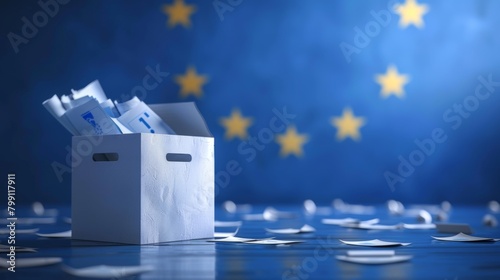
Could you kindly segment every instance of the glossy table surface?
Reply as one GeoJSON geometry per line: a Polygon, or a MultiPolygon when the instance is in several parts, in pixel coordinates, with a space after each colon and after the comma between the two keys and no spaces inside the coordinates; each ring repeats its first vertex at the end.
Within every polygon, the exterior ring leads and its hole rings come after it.
{"type": "MultiPolygon", "coordinates": [[[[350,217],[364,220],[378,217],[381,224],[417,223],[414,215],[390,215],[385,205],[376,206],[375,213],[359,215],[331,210],[331,212],[312,215],[305,215],[302,205],[274,205],[276,209],[293,213],[293,217],[271,221],[244,221],[242,213],[231,214],[218,207],[215,214],[216,220],[225,221],[243,220],[237,236],[255,238],[274,238],[288,240],[300,240],[305,242],[285,246],[232,243],[212,243],[205,240],[195,240],[143,246],[115,244],[73,240],[66,238],[43,238],[33,234],[16,234],[16,246],[37,248],[37,253],[17,253],[16,258],[41,257],[62,257],[64,265],[79,268],[98,265],[130,266],[141,265],[153,265],[155,270],[137,275],[119,279],[500,279],[500,242],[467,243],[463,242],[446,242],[434,240],[430,236],[450,236],[454,234],[438,233],[435,229],[425,230],[398,229],[394,230],[362,230],[322,224],[320,219],[350,217]],[[347,250],[368,250],[372,248],[344,245],[338,239],[353,240],[381,239],[389,241],[410,242],[408,246],[385,248],[395,250],[397,255],[413,255],[412,259],[406,262],[380,265],[357,264],[339,261],[334,256],[346,254],[347,250]],[[316,229],[315,233],[287,235],[269,234],[264,228],[296,228],[308,223],[316,229]]],[[[487,227],[482,224],[482,217],[489,212],[486,206],[454,206],[449,215],[449,222],[470,224],[474,236],[500,238],[500,227],[487,227]]],[[[0,272],[0,279],[83,279],[68,274],[62,270],[62,264],[41,267],[17,268],[15,274],[3,268],[0,272]]],[[[56,224],[46,224],[18,225],[16,229],[39,228],[39,234],[69,230],[71,226],[67,218],[71,216],[69,207],[57,207],[56,224]]],[[[265,206],[252,206],[251,213],[262,213],[265,206]]],[[[31,210],[18,211],[18,216],[33,217],[31,210]]],[[[2,244],[7,244],[7,234],[2,234],[0,238],[2,244]]],[[[216,231],[233,231],[237,228],[216,228],[216,231]]],[[[500,214],[491,213],[499,219],[500,214]]],[[[7,257],[2,253],[2,259],[7,257]]]]}

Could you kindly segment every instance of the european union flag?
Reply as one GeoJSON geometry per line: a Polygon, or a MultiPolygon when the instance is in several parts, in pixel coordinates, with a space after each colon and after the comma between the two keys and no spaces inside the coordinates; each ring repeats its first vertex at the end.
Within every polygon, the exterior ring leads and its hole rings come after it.
{"type": "Polygon", "coordinates": [[[189,101],[195,101],[215,138],[217,201],[232,200],[239,202],[280,203],[298,202],[308,199],[328,203],[335,198],[356,202],[382,202],[389,199],[431,203],[447,200],[464,203],[481,203],[500,196],[499,108],[500,72],[499,1],[426,1],[422,0],[332,1],[165,0],[142,3],[127,1],[89,1],[50,0],[25,2],[9,1],[2,9],[2,72],[4,99],[1,106],[4,153],[1,170],[17,170],[24,186],[18,193],[24,201],[43,199],[50,202],[69,202],[71,161],[68,151],[70,135],[55,123],[39,104],[53,94],[66,94],[70,88],[80,88],[98,78],[108,96],[121,102],[135,96],[150,104],[189,101]]]}

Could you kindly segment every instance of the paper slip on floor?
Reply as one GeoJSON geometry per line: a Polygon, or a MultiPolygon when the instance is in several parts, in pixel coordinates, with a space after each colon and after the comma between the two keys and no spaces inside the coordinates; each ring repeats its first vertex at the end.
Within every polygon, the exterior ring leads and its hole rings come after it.
{"type": "Polygon", "coordinates": [[[266,213],[262,214],[263,213],[258,213],[256,214],[245,214],[243,215],[243,219],[246,221],[275,221],[276,219],[275,217],[266,213]]]}
{"type": "Polygon", "coordinates": [[[408,229],[435,229],[436,227],[436,225],[434,224],[403,224],[403,228],[408,229]]]}
{"type": "Polygon", "coordinates": [[[244,238],[232,236],[224,238],[207,240],[208,242],[212,242],[241,243],[251,244],[270,245],[276,245],[287,244],[300,243],[304,241],[294,240],[277,240],[272,238],[260,239],[244,238]]]}
{"type": "Polygon", "coordinates": [[[267,239],[261,239],[263,240],[259,240],[244,242],[246,244],[251,244],[270,245],[279,245],[290,244],[301,243],[304,241],[296,240],[285,240],[267,239]]]}
{"type": "MultiPolygon", "coordinates": [[[[18,234],[33,234],[37,232],[38,232],[39,229],[38,228],[28,229],[17,229],[17,227],[15,231],[17,235],[18,234]]],[[[8,234],[10,233],[10,229],[1,229],[0,232],[0,234],[8,234]]]]}
{"type": "Polygon", "coordinates": [[[347,252],[347,256],[352,257],[388,257],[396,255],[394,250],[350,250],[348,251],[347,252]]]}
{"type": "MultiPolygon", "coordinates": [[[[16,258],[15,260],[15,264],[16,268],[29,267],[45,266],[50,265],[57,264],[62,262],[62,258],[56,257],[46,257],[42,258],[16,258]]],[[[9,260],[4,258],[0,258],[0,267],[6,268],[10,267],[9,260]]]]}
{"type": "Polygon", "coordinates": [[[37,235],[41,237],[54,238],[71,238],[72,234],[72,231],[70,230],[68,231],[52,233],[37,233],[37,235]]]}
{"type": "Polygon", "coordinates": [[[402,224],[390,225],[370,224],[362,223],[358,223],[360,224],[342,224],[339,226],[343,227],[356,229],[375,230],[394,230],[402,228],[402,224]]]}
{"type": "Polygon", "coordinates": [[[214,221],[214,227],[238,227],[242,225],[242,221],[214,221]]]}
{"type": "Polygon", "coordinates": [[[500,241],[500,239],[481,237],[477,237],[468,235],[463,233],[459,233],[459,234],[453,236],[445,237],[438,237],[432,236],[434,239],[442,241],[461,242],[493,242],[500,241]]]}
{"type": "Polygon", "coordinates": [[[16,224],[28,225],[35,224],[55,224],[57,220],[55,217],[36,217],[34,218],[19,218],[16,220],[16,224]]]}
{"type": "Polygon", "coordinates": [[[255,241],[259,239],[245,238],[232,236],[228,236],[228,237],[216,239],[211,239],[206,241],[211,242],[220,242],[237,243],[242,243],[250,241],[255,241]]]}
{"type": "Polygon", "coordinates": [[[410,260],[413,257],[410,255],[400,255],[381,257],[353,257],[347,256],[340,255],[336,256],[337,259],[342,261],[361,264],[388,264],[402,262],[410,260]]]}
{"type": "Polygon", "coordinates": [[[292,234],[307,233],[311,233],[317,231],[313,227],[306,224],[307,225],[305,225],[298,229],[293,228],[275,229],[270,229],[266,228],[265,230],[268,232],[278,234],[292,234]]]}
{"type": "Polygon", "coordinates": [[[377,239],[361,241],[347,241],[339,239],[342,243],[349,245],[357,246],[376,247],[383,247],[402,246],[406,246],[411,244],[412,243],[408,243],[394,242],[384,241],[377,239]]]}
{"type": "Polygon", "coordinates": [[[352,225],[361,224],[367,224],[365,225],[377,224],[379,221],[379,219],[373,219],[362,221],[352,218],[344,218],[342,219],[323,219],[320,221],[324,224],[331,225],[337,225],[354,224],[352,225]]]}
{"type": "Polygon", "coordinates": [[[138,274],[151,271],[155,268],[152,266],[115,266],[99,265],[83,268],[74,268],[67,266],[63,266],[62,270],[69,274],[80,277],[95,278],[120,278],[138,274]]]}
{"type": "MultiPolygon", "coordinates": [[[[30,252],[34,253],[38,251],[34,248],[32,248],[16,246],[15,248],[15,252],[17,253],[24,252],[30,252]]],[[[0,244],[0,253],[9,253],[10,251],[10,247],[12,246],[8,245],[0,244]]]]}

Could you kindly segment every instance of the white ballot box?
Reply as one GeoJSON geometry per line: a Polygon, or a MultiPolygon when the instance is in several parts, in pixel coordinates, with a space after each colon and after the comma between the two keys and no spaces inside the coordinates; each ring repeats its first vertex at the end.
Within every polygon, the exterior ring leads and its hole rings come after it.
{"type": "Polygon", "coordinates": [[[76,136],[72,138],[73,154],[72,185],[72,238],[76,239],[134,244],[145,244],[203,238],[213,238],[214,228],[214,139],[193,102],[149,105],[151,109],[175,131],[176,135],[139,133],[118,135],[90,136],[76,136]]]}

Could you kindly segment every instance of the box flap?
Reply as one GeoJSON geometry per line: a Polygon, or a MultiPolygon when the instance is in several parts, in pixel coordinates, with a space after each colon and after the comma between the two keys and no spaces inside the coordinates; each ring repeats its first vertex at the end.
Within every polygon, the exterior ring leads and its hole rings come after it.
{"type": "Polygon", "coordinates": [[[148,106],[161,118],[174,130],[176,134],[181,135],[193,136],[212,137],[212,135],[209,130],[203,117],[194,102],[181,102],[179,103],[148,104],[148,106]]]}

